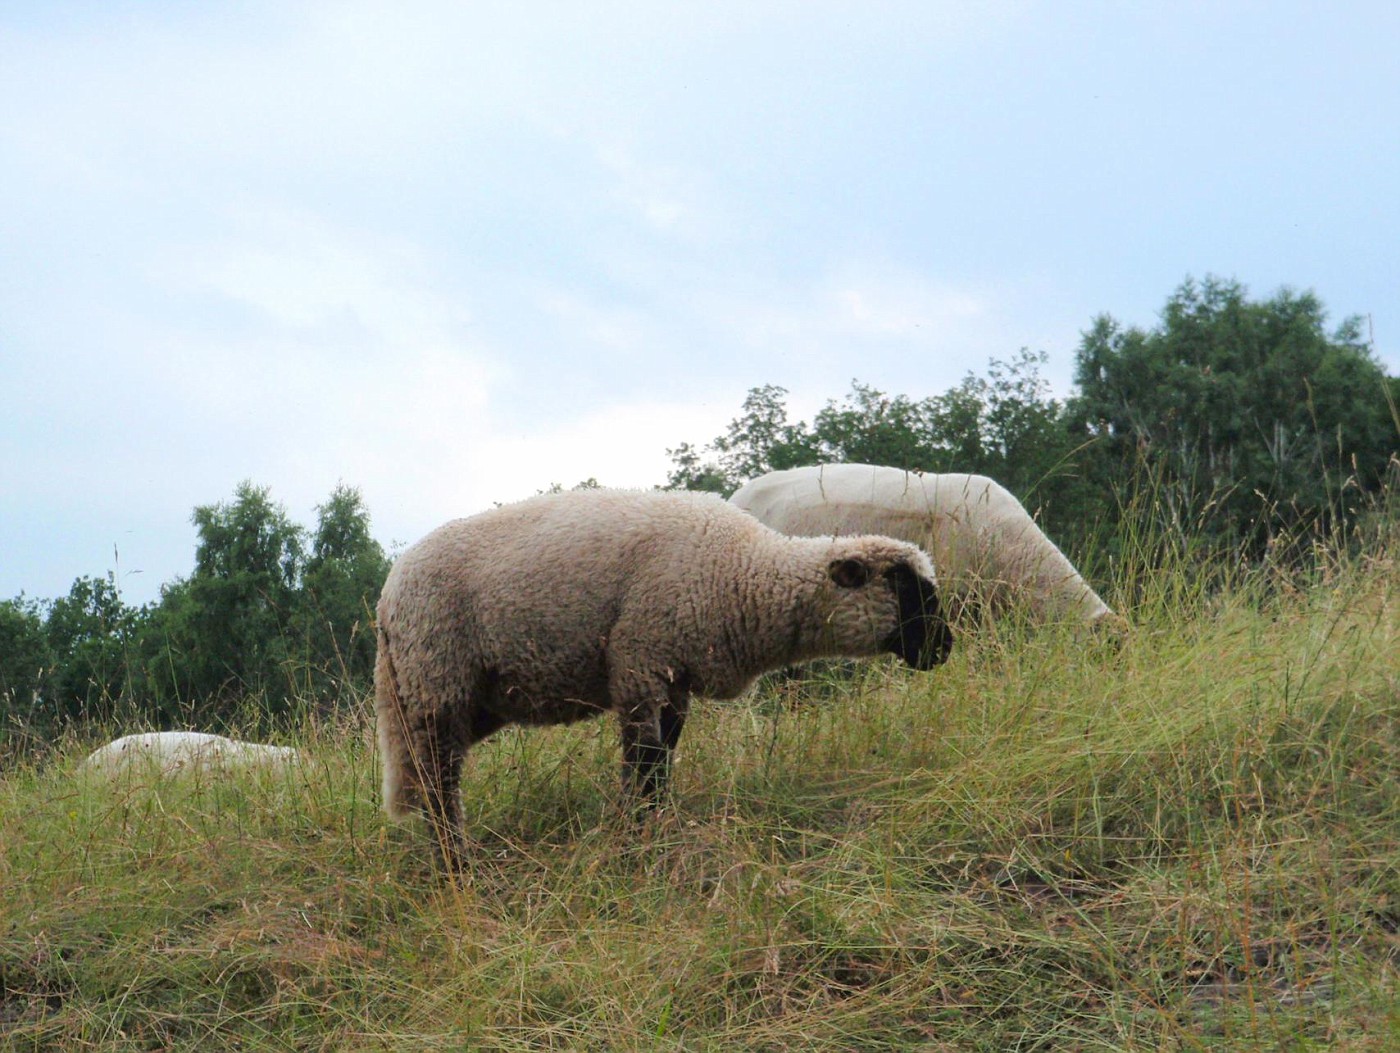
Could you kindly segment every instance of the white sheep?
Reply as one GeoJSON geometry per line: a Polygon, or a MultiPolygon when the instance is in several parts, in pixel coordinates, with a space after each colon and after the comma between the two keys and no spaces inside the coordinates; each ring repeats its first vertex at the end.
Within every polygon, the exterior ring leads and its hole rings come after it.
{"type": "Polygon", "coordinates": [[[557,724],[613,712],[621,721],[624,791],[639,804],[652,802],[661,789],[694,692],[716,698],[735,698],[763,671],[822,656],[870,656],[889,651],[924,670],[946,660],[953,638],[939,612],[933,567],[917,546],[890,538],[796,539],[781,536],[711,494],[592,490],[546,495],[448,523],[405,551],[393,566],[379,599],[375,682],[384,807],[395,818],[422,811],[435,824],[448,866],[460,864],[461,825],[459,783],[467,749],[506,724],[557,724]]]}
{"type": "Polygon", "coordinates": [[[213,734],[183,731],[168,731],[135,734],[122,737],[97,749],[84,760],[80,770],[109,775],[128,770],[144,768],[164,776],[168,776],[212,769],[226,770],[261,767],[272,767],[299,762],[302,753],[294,748],[239,741],[213,734]]]}
{"type": "Polygon", "coordinates": [[[1120,621],[1010,492],[989,477],[965,474],[927,474],[864,464],[828,464],[767,473],[743,485],[729,501],[779,532],[795,536],[836,536],[874,532],[910,541],[926,549],[938,571],[941,594],[952,618],[957,624],[1020,602],[1037,620],[1074,619],[1117,626],[1120,621]]]}

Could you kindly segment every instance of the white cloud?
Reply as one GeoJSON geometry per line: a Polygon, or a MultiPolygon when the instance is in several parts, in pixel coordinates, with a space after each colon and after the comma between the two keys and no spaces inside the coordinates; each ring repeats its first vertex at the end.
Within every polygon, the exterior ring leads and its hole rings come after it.
{"type": "Polygon", "coordinates": [[[1247,16],[1066,13],[1035,5],[769,3],[516,5],[255,0],[245,5],[13,5],[0,18],[0,323],[0,381],[12,397],[0,432],[11,454],[0,468],[0,547],[16,591],[39,560],[59,564],[81,528],[109,552],[111,533],[186,520],[193,504],[223,499],[249,477],[302,516],[340,480],[363,487],[381,536],[410,539],[442,518],[591,476],[622,486],[661,482],[669,446],[719,435],[752,385],[783,383],[794,420],[842,394],[853,376],[892,393],[933,394],[1025,345],[1050,349],[1063,386],[1077,331],[1102,309],[1141,325],[1185,273],[1235,273],[1261,295],[1283,281],[1318,289],[1336,316],[1374,311],[1379,350],[1394,370],[1396,321],[1387,268],[1394,164],[1376,153],[1398,84],[1383,33],[1356,33],[1369,16],[1282,19],[1265,50],[1247,16]],[[1266,85],[1240,102],[1259,118],[1251,137],[1206,97],[1221,83],[1266,85]],[[1121,173],[1151,173],[1126,195],[1091,192],[1121,173]],[[1294,143],[1299,105],[1332,115],[1294,143]],[[1204,70],[1180,92],[1158,90],[1185,67],[1204,70]],[[1330,77],[1287,78],[1300,64],[1330,77]],[[1140,43],[1162,43],[1144,68],[1140,43]]]}
{"type": "Polygon", "coordinates": [[[712,242],[729,234],[730,223],[716,202],[706,199],[698,176],[669,165],[645,164],[638,160],[633,151],[613,141],[598,145],[594,148],[594,157],[614,182],[614,197],[633,215],[640,218],[649,229],[656,233],[693,242],[712,242]]]}
{"type": "Polygon", "coordinates": [[[830,398],[854,377],[912,395],[931,393],[955,384],[969,368],[982,368],[988,356],[1011,354],[1019,344],[1008,343],[1007,290],[939,280],[912,268],[886,261],[841,263],[808,282],[753,292],[732,292],[709,312],[726,324],[735,343],[798,373],[807,388],[823,388],[830,398]]]}
{"type": "Polygon", "coordinates": [[[308,212],[296,211],[271,202],[255,202],[228,209],[229,235],[218,243],[186,246],[166,251],[153,276],[178,292],[198,293],[201,289],[252,310],[269,325],[309,334],[342,328],[347,321],[362,331],[365,338],[394,350],[451,343],[470,326],[471,318],[466,306],[432,289],[433,272],[409,241],[345,229],[308,212]]]}
{"type": "Polygon", "coordinates": [[[989,307],[984,295],[953,285],[941,285],[922,275],[907,270],[888,267],[862,268],[852,269],[833,278],[822,296],[830,306],[830,323],[837,332],[860,337],[910,339],[938,338],[940,333],[964,330],[985,320],[989,307]]]}
{"type": "Polygon", "coordinates": [[[574,339],[635,360],[639,354],[659,342],[651,318],[643,311],[598,304],[594,299],[579,292],[562,290],[552,290],[541,294],[538,300],[540,310],[556,319],[573,334],[574,339]]]}
{"type": "Polygon", "coordinates": [[[672,465],[665,451],[687,441],[705,442],[722,431],[738,406],[676,401],[647,401],[598,407],[558,426],[516,431],[505,428],[489,439],[469,469],[478,492],[500,502],[526,497],[555,483],[568,487],[594,476],[604,486],[642,488],[663,484],[672,465]]]}
{"type": "MultiPolygon", "coordinates": [[[[722,430],[738,403],[647,400],[576,408],[576,412],[547,419],[533,414],[530,404],[503,405],[498,381],[527,365],[486,349],[467,309],[434,285],[435,276],[410,247],[339,229],[315,217],[253,208],[241,211],[237,234],[224,244],[187,248],[160,275],[187,296],[214,297],[249,313],[249,334],[237,339],[180,332],[151,353],[147,373],[160,376],[165,403],[184,407],[188,428],[209,436],[206,451],[189,450],[181,474],[197,477],[226,472],[221,488],[196,500],[220,500],[241,477],[272,487],[273,495],[303,517],[341,481],[361,488],[383,540],[411,541],[441,521],[521,498],[558,483],[569,486],[592,476],[612,486],[649,487],[663,482],[671,465],[664,451],[684,441],[705,441],[722,430]]],[[[581,293],[545,293],[542,307],[581,331],[585,341],[627,356],[640,356],[648,343],[648,322],[643,314],[595,304],[581,293]]]]}

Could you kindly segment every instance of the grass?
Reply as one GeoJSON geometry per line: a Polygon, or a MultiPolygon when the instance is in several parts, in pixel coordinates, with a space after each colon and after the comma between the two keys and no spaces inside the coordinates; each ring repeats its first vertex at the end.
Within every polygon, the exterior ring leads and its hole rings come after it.
{"type": "Polygon", "coordinates": [[[699,703],[686,732],[669,807],[639,830],[617,814],[615,730],[610,723],[505,732],[473,752],[463,795],[474,860],[463,888],[439,880],[421,828],[391,826],[380,816],[373,754],[359,728],[308,725],[291,737],[312,755],[299,771],[160,782],[144,775],[95,784],[74,771],[90,740],[0,776],[0,1049],[949,1050],[1391,1050],[1400,1044],[1400,569],[1378,548],[1368,555],[1333,559],[1306,580],[1255,571],[1208,588],[1182,570],[1133,580],[1133,634],[1120,648],[1053,627],[1031,635],[1011,626],[963,640],[949,665],[927,677],[879,664],[809,682],[776,679],[743,703],[699,703]]]}

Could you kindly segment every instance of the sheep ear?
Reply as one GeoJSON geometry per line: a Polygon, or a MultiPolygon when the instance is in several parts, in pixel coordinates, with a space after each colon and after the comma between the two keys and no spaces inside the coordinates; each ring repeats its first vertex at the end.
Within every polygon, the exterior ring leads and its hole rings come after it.
{"type": "Polygon", "coordinates": [[[868,583],[871,578],[871,571],[868,565],[856,558],[846,558],[833,561],[829,566],[829,576],[838,587],[845,588],[859,588],[868,583]]]}

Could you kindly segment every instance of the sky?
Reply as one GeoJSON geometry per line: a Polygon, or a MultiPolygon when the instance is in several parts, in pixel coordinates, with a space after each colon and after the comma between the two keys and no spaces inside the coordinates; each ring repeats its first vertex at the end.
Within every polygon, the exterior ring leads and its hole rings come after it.
{"type": "Polygon", "coordinates": [[[1024,348],[1045,352],[1052,391],[1069,395],[1079,336],[1100,313],[1146,328],[1187,276],[1236,279],[1261,299],[1285,287],[1316,292],[1335,322],[1360,314],[1386,371],[1400,375],[1400,11],[1392,2],[764,2],[260,2],[0,2],[0,598],[65,596],[76,577],[113,575],[128,603],[145,603],[194,566],[193,508],[228,500],[249,479],[307,527],[337,485],[358,487],[383,545],[394,551],[446,520],[591,477],[613,487],[663,484],[672,448],[721,435],[752,386],[783,385],[792,417],[805,419],[856,381],[917,400],[1024,348]]]}

